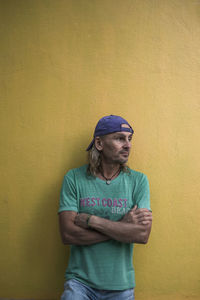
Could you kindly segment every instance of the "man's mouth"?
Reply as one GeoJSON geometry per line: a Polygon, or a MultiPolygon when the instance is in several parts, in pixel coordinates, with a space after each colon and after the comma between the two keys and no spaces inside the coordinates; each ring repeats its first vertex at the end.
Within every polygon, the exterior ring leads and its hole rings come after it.
{"type": "Polygon", "coordinates": [[[124,155],[128,156],[129,154],[129,152],[121,152],[122,155],[124,155]]]}

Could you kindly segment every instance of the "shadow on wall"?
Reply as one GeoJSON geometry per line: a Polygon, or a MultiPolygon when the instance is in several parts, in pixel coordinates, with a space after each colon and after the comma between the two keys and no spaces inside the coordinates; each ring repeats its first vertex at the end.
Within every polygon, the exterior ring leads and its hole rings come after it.
{"type": "MultiPolygon", "coordinates": [[[[21,270],[24,275],[23,283],[27,286],[25,290],[30,292],[27,294],[34,295],[39,289],[40,291],[36,299],[43,299],[54,300],[59,298],[63,290],[64,278],[65,271],[68,262],[70,251],[68,246],[63,245],[60,237],[57,210],[58,212],[60,192],[64,174],[66,174],[68,170],[85,164],[87,155],[85,150],[86,146],[89,141],[88,137],[81,136],[71,141],[70,140],[71,147],[75,150],[70,152],[66,150],[66,165],[64,158],[62,168],[63,172],[56,182],[52,182],[42,186],[42,189],[39,198],[33,206],[30,212],[29,221],[23,230],[23,239],[21,243],[23,246],[20,255],[20,260],[23,261],[23,266],[26,266],[26,270],[21,270]]],[[[66,141],[67,145],[69,141],[66,141]]],[[[1,297],[0,300],[4,300],[1,297]]]]}
{"type": "Polygon", "coordinates": [[[30,225],[23,230],[25,234],[23,243],[24,247],[22,248],[21,255],[23,258],[23,263],[27,268],[23,284],[26,284],[26,290],[28,290],[30,295],[34,295],[36,290],[41,292],[37,293],[43,298],[37,297],[37,299],[56,299],[57,295],[60,294],[63,288],[65,270],[69,256],[69,247],[63,245],[59,234],[58,217],[57,213],[60,185],[60,180],[52,184],[51,187],[46,187],[44,195],[40,199],[39,204],[34,208],[34,212],[31,216],[30,225]]]}

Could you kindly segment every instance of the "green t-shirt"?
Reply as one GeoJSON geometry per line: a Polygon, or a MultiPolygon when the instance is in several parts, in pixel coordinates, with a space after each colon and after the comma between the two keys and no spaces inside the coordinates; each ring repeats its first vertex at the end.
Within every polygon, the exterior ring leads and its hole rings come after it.
{"type": "MultiPolygon", "coordinates": [[[[83,212],[95,215],[115,221],[120,220],[133,206],[137,204],[138,208],[146,208],[150,209],[149,186],[147,177],[143,174],[130,169],[127,173],[121,171],[117,178],[111,181],[110,185],[107,185],[105,181],[95,177],[87,175],[87,165],[71,170],[65,175],[61,192],[59,212],[66,211],[75,211],[81,213],[83,212]]],[[[119,242],[115,240],[111,240],[91,245],[81,246],[72,245],[71,247],[69,263],[66,272],[66,280],[74,278],[96,289],[111,290],[123,290],[131,288],[135,286],[135,279],[132,261],[133,248],[133,244],[119,242]]]]}

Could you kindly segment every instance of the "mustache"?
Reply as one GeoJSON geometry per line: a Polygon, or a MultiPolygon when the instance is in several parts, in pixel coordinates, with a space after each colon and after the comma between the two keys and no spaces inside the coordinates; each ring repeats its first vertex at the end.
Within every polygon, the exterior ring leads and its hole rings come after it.
{"type": "Polygon", "coordinates": [[[120,151],[120,154],[129,154],[131,152],[129,151],[120,151]]]}

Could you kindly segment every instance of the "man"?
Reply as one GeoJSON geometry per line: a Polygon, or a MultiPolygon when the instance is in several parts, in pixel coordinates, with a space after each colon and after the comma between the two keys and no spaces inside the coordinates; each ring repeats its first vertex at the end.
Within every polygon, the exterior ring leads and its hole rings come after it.
{"type": "Polygon", "coordinates": [[[135,283],[134,272],[132,264],[133,243],[147,243],[151,228],[152,218],[149,199],[149,187],[147,177],[143,174],[130,169],[126,165],[130,153],[132,136],[134,131],[127,121],[120,116],[110,115],[99,120],[94,132],[94,138],[87,149],[89,153],[89,164],[79,168],[71,170],[65,175],[60,200],[59,216],[61,236],[64,244],[71,245],[70,258],[66,274],[65,290],[60,300],[96,300],[100,299],[121,300],[133,300],[135,283]]]}

